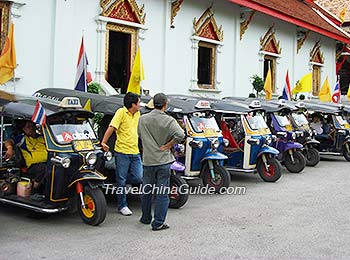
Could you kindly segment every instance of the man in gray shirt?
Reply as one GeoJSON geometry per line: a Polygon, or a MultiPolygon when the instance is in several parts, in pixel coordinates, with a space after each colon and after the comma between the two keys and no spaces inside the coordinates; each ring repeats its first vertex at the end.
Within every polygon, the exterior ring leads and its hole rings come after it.
{"type": "Polygon", "coordinates": [[[168,103],[166,95],[162,93],[158,93],[153,97],[154,109],[149,113],[141,116],[138,127],[138,134],[142,141],[143,149],[143,194],[141,198],[142,210],[142,214],[140,222],[146,224],[151,224],[153,231],[161,230],[169,228],[165,221],[168,209],[169,201],[168,197],[170,177],[170,168],[171,164],[175,159],[171,151],[173,145],[182,141],[184,137],[184,130],[178,124],[176,120],[165,113],[168,103]],[[153,222],[151,209],[153,193],[156,193],[154,216],[153,222]]]}

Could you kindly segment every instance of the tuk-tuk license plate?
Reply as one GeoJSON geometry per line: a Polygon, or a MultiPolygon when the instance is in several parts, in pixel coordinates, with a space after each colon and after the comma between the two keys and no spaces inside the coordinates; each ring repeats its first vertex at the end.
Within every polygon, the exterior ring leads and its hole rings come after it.
{"type": "Polygon", "coordinates": [[[73,142],[73,147],[75,151],[81,151],[92,150],[94,149],[93,144],[91,140],[76,140],[74,141],[73,142]]]}

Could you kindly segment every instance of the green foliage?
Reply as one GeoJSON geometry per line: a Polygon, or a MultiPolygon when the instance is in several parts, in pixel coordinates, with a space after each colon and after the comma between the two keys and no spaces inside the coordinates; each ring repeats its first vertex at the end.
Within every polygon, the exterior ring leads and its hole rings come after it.
{"type": "Polygon", "coordinates": [[[251,82],[253,86],[253,88],[256,92],[256,96],[258,97],[259,96],[259,92],[263,91],[264,86],[264,82],[262,78],[256,74],[255,74],[251,77],[252,81],[251,82]]]}
{"type": "Polygon", "coordinates": [[[97,82],[91,82],[88,86],[88,92],[90,93],[99,94],[101,90],[101,85],[97,82]]]}
{"type": "Polygon", "coordinates": [[[95,131],[97,132],[100,126],[102,119],[104,115],[104,114],[100,112],[96,112],[94,115],[93,120],[93,126],[95,131]]]}

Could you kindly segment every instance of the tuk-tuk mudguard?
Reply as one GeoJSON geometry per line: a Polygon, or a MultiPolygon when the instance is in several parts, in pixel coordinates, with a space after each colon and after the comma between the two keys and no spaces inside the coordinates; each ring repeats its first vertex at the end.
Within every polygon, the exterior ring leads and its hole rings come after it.
{"type": "Polygon", "coordinates": [[[314,139],[312,139],[307,141],[304,143],[304,147],[306,145],[319,145],[320,143],[320,142],[314,139]]]}
{"type": "Polygon", "coordinates": [[[280,152],[284,152],[292,149],[302,149],[303,147],[303,145],[299,143],[295,142],[285,142],[281,141],[283,142],[278,142],[277,144],[277,148],[280,152]]]}
{"type": "Polygon", "coordinates": [[[202,157],[201,164],[203,161],[212,160],[220,160],[218,161],[224,160],[229,158],[225,155],[221,153],[217,152],[215,153],[207,153],[203,159],[202,157]]]}
{"type": "Polygon", "coordinates": [[[268,146],[263,146],[259,152],[257,157],[259,157],[263,154],[271,154],[275,156],[278,156],[279,155],[279,151],[276,149],[272,147],[268,146]]]}
{"type": "Polygon", "coordinates": [[[74,175],[74,178],[70,180],[70,182],[68,186],[68,188],[72,187],[76,182],[81,181],[88,181],[90,184],[90,181],[103,181],[107,178],[106,177],[102,175],[102,174],[95,170],[81,170],[79,174],[74,175]]]}

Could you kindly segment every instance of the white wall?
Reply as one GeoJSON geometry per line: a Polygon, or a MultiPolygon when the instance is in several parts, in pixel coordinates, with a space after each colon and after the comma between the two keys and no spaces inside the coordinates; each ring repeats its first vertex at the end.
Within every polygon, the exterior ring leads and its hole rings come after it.
{"type": "MultiPolygon", "coordinates": [[[[276,92],[280,94],[284,85],[286,70],[288,69],[292,87],[298,79],[309,71],[310,51],[318,40],[321,40],[321,50],[324,55],[325,63],[322,72],[322,82],[328,74],[331,86],[335,81],[335,41],[312,31],[300,50],[299,54],[296,53],[296,26],[287,23],[261,13],[256,13],[251,22],[241,41],[239,40],[240,26],[240,7],[227,1],[222,0],[213,2],[214,16],[219,26],[223,25],[224,39],[218,65],[217,76],[221,84],[219,93],[193,92],[189,91],[191,80],[191,73],[193,61],[192,52],[193,18],[199,18],[208,7],[212,4],[213,0],[185,0],[174,21],[175,28],[170,28],[170,0],[137,0],[140,7],[145,3],[146,21],[146,30],[139,42],[142,57],[145,67],[145,74],[146,78],[143,84],[143,89],[149,89],[151,94],[158,92],[214,96],[247,96],[252,92],[251,77],[254,73],[262,76],[263,60],[259,54],[260,46],[260,37],[264,36],[270,26],[274,24],[276,38],[282,49],[281,56],[277,59],[276,92]]],[[[17,72],[20,78],[16,84],[16,91],[23,94],[31,94],[40,88],[51,87],[73,88],[76,70],[77,59],[82,35],[84,29],[84,40],[89,62],[89,69],[95,77],[95,73],[98,55],[97,42],[97,25],[95,18],[100,14],[99,0],[76,0],[72,1],[56,0],[27,0],[25,5],[19,9],[20,17],[14,19],[17,56],[19,66],[17,72]]],[[[7,83],[7,89],[11,91],[13,83],[7,83]]]]}

